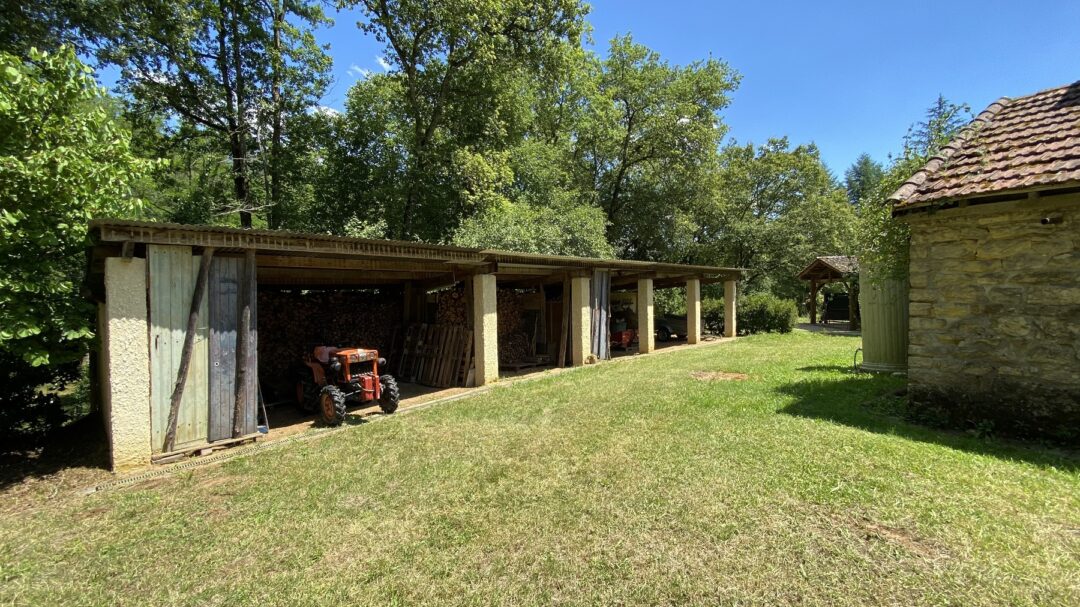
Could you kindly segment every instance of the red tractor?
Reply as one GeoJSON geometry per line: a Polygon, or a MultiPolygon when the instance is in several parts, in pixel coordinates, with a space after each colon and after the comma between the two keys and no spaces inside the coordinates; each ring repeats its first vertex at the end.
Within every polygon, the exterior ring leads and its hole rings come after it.
{"type": "Polygon", "coordinates": [[[299,407],[308,412],[318,412],[325,424],[335,426],[341,424],[345,416],[347,403],[368,403],[377,402],[383,412],[389,414],[397,409],[400,397],[399,387],[392,375],[379,375],[379,366],[385,366],[386,361],[378,356],[378,350],[355,348],[340,348],[328,346],[316,346],[305,359],[303,366],[299,367],[296,388],[296,396],[299,407]]]}

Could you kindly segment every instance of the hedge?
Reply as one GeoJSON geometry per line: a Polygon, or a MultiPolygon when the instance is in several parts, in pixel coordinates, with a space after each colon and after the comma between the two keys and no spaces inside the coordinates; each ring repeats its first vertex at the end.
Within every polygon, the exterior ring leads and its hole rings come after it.
{"type": "MultiPolygon", "coordinates": [[[[771,332],[788,333],[794,328],[798,317],[795,301],[781,299],[767,293],[755,293],[742,298],[738,303],[738,330],[740,334],[771,332]]],[[[724,301],[720,299],[705,299],[702,303],[702,321],[706,330],[713,333],[721,333],[724,326],[724,301]]]]}

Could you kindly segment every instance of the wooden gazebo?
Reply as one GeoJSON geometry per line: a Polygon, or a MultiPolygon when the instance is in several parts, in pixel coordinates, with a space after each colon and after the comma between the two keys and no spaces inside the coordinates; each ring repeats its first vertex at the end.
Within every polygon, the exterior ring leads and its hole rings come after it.
{"type": "Polygon", "coordinates": [[[830,282],[842,281],[848,283],[849,305],[849,320],[854,328],[857,305],[855,294],[855,282],[857,278],[859,267],[857,258],[853,256],[819,256],[797,275],[799,279],[810,281],[810,290],[809,311],[811,324],[817,324],[817,313],[816,298],[819,287],[830,282]]]}

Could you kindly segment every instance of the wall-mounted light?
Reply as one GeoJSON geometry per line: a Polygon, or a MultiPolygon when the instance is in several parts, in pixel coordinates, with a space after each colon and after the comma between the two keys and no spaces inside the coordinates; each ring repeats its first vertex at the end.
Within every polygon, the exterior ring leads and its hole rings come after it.
{"type": "Polygon", "coordinates": [[[1054,214],[1056,215],[1051,215],[1041,218],[1040,223],[1043,225],[1061,224],[1063,221],[1063,216],[1060,214],[1054,214]]]}

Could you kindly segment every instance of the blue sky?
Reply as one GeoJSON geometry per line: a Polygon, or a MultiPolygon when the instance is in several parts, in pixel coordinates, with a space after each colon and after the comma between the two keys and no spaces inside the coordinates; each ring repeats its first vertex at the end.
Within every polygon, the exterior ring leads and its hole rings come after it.
{"type": "MultiPolygon", "coordinates": [[[[816,142],[828,166],[839,175],[863,151],[883,162],[898,146],[909,125],[918,119],[940,92],[952,101],[968,103],[976,113],[1000,96],[1017,96],[1080,80],[1080,1],[1076,0],[956,0],[888,2],[724,2],[700,0],[593,0],[590,18],[597,50],[603,51],[614,34],[629,33],[673,63],[682,64],[710,56],[725,60],[742,75],[742,82],[722,116],[732,138],[760,143],[770,137],[787,135],[794,143],[816,142]]],[[[335,83],[322,102],[340,110],[347,91],[362,70],[380,71],[381,45],[355,28],[356,13],[334,13],[335,26],[318,34],[320,39],[331,44],[335,83]]]]}

